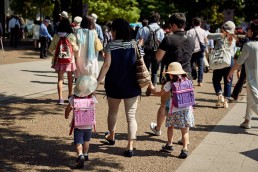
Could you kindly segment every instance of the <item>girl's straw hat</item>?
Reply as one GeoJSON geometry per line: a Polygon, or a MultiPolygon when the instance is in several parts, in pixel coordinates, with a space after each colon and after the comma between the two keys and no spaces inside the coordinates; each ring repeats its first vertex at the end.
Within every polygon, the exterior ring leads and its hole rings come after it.
{"type": "Polygon", "coordinates": [[[169,64],[168,69],[166,73],[169,74],[177,75],[186,74],[186,73],[182,68],[181,64],[177,62],[173,62],[169,64]]]}
{"type": "Polygon", "coordinates": [[[91,94],[96,90],[97,86],[97,81],[93,76],[89,76],[83,75],[84,76],[79,76],[76,81],[76,84],[74,88],[74,94],[79,97],[83,97],[87,96],[91,94]]]}

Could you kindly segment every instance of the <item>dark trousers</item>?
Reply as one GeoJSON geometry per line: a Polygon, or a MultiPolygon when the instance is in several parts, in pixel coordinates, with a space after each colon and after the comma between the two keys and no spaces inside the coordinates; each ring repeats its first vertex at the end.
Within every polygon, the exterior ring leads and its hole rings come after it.
{"type": "Polygon", "coordinates": [[[191,62],[192,74],[191,72],[193,79],[196,79],[197,77],[197,82],[200,83],[202,83],[203,77],[204,62],[203,64],[204,53],[202,52],[197,52],[192,54],[191,62]],[[198,67],[198,72],[197,74],[196,64],[198,67]],[[198,73],[198,77],[197,75],[198,73]]]}
{"type": "Polygon", "coordinates": [[[159,68],[159,63],[156,59],[155,54],[156,52],[155,51],[151,52],[145,51],[144,61],[146,66],[149,71],[151,66],[151,80],[154,85],[158,84],[157,83],[157,72],[159,68]]]}
{"type": "Polygon", "coordinates": [[[232,83],[233,77],[230,82],[227,80],[227,76],[229,72],[230,71],[233,64],[233,57],[231,61],[231,65],[232,66],[221,69],[214,70],[213,73],[212,82],[213,80],[213,86],[216,93],[218,95],[222,94],[222,90],[221,83],[220,83],[223,77],[224,83],[224,93],[223,95],[228,99],[230,98],[231,94],[232,83]]]}
{"type": "Polygon", "coordinates": [[[40,58],[48,57],[47,56],[48,44],[48,38],[46,37],[41,36],[40,39],[41,46],[40,51],[40,58]]]}
{"type": "Polygon", "coordinates": [[[242,67],[239,80],[237,82],[232,93],[231,97],[235,98],[233,99],[238,99],[238,97],[242,90],[243,86],[245,82],[246,77],[245,66],[243,63],[242,67]]]}
{"type": "Polygon", "coordinates": [[[16,28],[11,28],[10,37],[10,46],[17,48],[19,37],[19,30],[15,29],[16,28]]]}

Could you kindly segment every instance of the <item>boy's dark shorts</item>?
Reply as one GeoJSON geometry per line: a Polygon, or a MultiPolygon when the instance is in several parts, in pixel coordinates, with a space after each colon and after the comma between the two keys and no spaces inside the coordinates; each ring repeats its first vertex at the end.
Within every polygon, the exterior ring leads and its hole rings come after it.
{"type": "Polygon", "coordinates": [[[85,142],[89,142],[91,138],[92,133],[92,129],[81,129],[75,128],[74,131],[74,142],[75,146],[77,144],[83,144],[85,142]]]}

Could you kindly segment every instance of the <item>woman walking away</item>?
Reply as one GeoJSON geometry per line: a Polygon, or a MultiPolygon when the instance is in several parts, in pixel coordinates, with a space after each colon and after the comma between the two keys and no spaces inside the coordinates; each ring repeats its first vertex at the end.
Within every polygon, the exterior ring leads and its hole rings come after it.
{"type": "Polygon", "coordinates": [[[58,85],[57,83],[58,94],[59,98],[58,103],[60,105],[64,104],[64,100],[63,96],[62,89],[64,78],[64,73],[67,73],[68,83],[68,96],[69,98],[72,94],[72,86],[73,82],[72,74],[76,69],[75,61],[74,57],[76,52],[78,51],[78,47],[76,43],[76,38],[70,25],[70,23],[68,19],[63,19],[58,26],[57,30],[57,34],[55,34],[50,46],[49,49],[50,52],[54,52],[54,55],[52,61],[52,66],[58,74],[58,85]]]}
{"type": "Polygon", "coordinates": [[[141,90],[137,82],[136,75],[136,43],[131,41],[130,40],[130,27],[128,22],[123,19],[119,18],[114,20],[111,27],[111,31],[113,40],[105,47],[104,51],[105,55],[104,62],[97,80],[99,84],[105,76],[105,90],[107,95],[108,105],[108,127],[109,133],[106,133],[105,138],[111,146],[115,144],[115,136],[116,122],[119,105],[123,99],[124,102],[125,110],[127,120],[128,128],[128,143],[124,155],[127,157],[131,157],[134,155],[133,148],[133,143],[136,138],[137,127],[136,116],[136,112],[138,101],[138,97],[141,93],[141,90]]]}
{"type": "Polygon", "coordinates": [[[95,44],[95,38],[97,37],[97,33],[95,29],[95,24],[92,16],[86,16],[82,18],[81,24],[81,28],[79,29],[78,30],[76,34],[77,42],[79,48],[78,52],[78,56],[76,59],[76,66],[77,68],[75,72],[75,76],[76,78],[81,75],[86,75],[88,76],[93,75],[96,79],[99,73],[98,60],[98,54],[96,50],[95,49],[94,42],[95,44]]]}
{"type": "Polygon", "coordinates": [[[227,77],[227,79],[231,82],[234,71],[238,69],[243,64],[245,65],[246,75],[246,84],[247,100],[246,113],[244,118],[244,122],[239,125],[244,128],[249,129],[251,128],[250,122],[251,118],[254,113],[258,116],[258,75],[257,70],[258,62],[258,20],[256,20],[257,22],[253,22],[250,27],[253,34],[249,42],[245,44],[244,45],[241,53],[236,62],[230,71],[227,77]]]}
{"type": "Polygon", "coordinates": [[[231,21],[227,21],[227,22],[223,24],[221,29],[221,33],[210,33],[207,37],[208,39],[212,39],[217,42],[216,43],[214,50],[219,49],[222,47],[226,48],[226,50],[230,52],[231,58],[231,63],[229,67],[226,67],[221,69],[217,69],[213,71],[213,75],[212,79],[214,88],[217,96],[218,96],[218,100],[216,104],[219,108],[222,104],[224,108],[228,108],[228,102],[231,96],[231,94],[232,80],[228,81],[227,76],[234,62],[233,58],[234,56],[234,49],[236,45],[236,40],[234,37],[235,28],[235,24],[231,21]],[[224,93],[223,95],[221,84],[220,84],[222,77],[224,80],[224,93]]]}
{"type": "MultiPolygon", "coordinates": [[[[183,144],[183,148],[180,153],[179,158],[187,158],[188,154],[188,151],[187,146],[189,142],[189,127],[194,127],[194,120],[193,109],[192,105],[186,105],[182,107],[176,107],[174,104],[173,99],[172,95],[170,95],[170,99],[168,99],[166,104],[170,106],[166,106],[166,119],[167,135],[168,139],[166,145],[162,146],[162,150],[169,152],[173,151],[174,149],[173,145],[174,127],[178,127],[181,131],[183,144]]],[[[182,68],[181,64],[177,62],[173,62],[169,64],[168,69],[166,73],[169,74],[170,80],[172,80],[166,83],[161,91],[156,91],[155,87],[152,88],[152,94],[155,96],[160,96],[160,97],[167,93],[173,93],[174,91],[172,87],[172,83],[180,82],[181,85],[181,81],[187,81],[191,82],[187,77],[186,73],[182,68]]],[[[183,102],[185,101],[179,100],[179,102],[183,102]]],[[[181,99],[183,97],[177,96],[181,99]]]]}

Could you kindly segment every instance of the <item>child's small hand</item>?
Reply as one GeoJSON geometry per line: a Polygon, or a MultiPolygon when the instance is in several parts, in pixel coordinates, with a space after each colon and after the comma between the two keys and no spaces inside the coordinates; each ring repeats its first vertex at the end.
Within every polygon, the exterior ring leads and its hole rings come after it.
{"type": "Polygon", "coordinates": [[[93,125],[93,131],[96,132],[96,125],[97,124],[93,125]]]}

